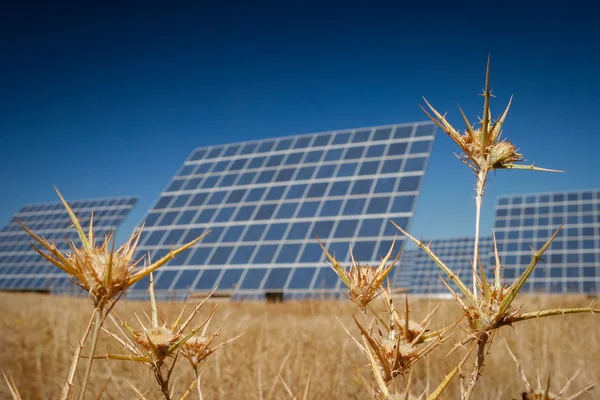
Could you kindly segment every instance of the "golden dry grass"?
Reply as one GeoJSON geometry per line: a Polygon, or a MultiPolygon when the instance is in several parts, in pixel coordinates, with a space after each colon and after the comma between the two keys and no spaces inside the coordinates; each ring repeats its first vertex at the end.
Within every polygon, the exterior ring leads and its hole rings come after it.
{"type": "MultiPolygon", "coordinates": [[[[289,398],[278,378],[279,371],[293,391],[301,396],[309,371],[313,372],[309,399],[328,399],[365,398],[366,393],[346,356],[346,351],[360,367],[368,364],[334,318],[336,314],[352,332],[357,332],[350,315],[356,314],[356,307],[348,301],[329,302],[293,302],[277,304],[251,303],[221,303],[213,323],[216,328],[230,314],[230,319],[222,336],[224,340],[246,330],[244,336],[220,350],[208,359],[202,379],[204,395],[208,399],[272,399],[289,398]]],[[[88,300],[46,295],[0,293],[0,328],[2,333],[0,351],[0,369],[12,375],[24,399],[42,399],[57,398],[67,373],[74,346],[89,318],[91,306],[88,300]]],[[[538,367],[543,382],[551,372],[553,388],[558,389],[580,368],[580,373],[571,387],[571,392],[600,378],[600,320],[595,316],[584,314],[525,322],[503,330],[486,361],[482,382],[477,388],[474,398],[481,399],[517,398],[523,388],[518,372],[502,341],[505,337],[527,372],[531,380],[535,381],[538,367]]],[[[161,397],[153,378],[147,369],[134,363],[99,360],[95,364],[88,394],[93,399],[110,378],[104,399],[130,399],[136,397],[128,381],[144,392],[149,390],[148,399],[161,397]]],[[[444,358],[445,350],[453,345],[447,343],[418,365],[413,378],[413,394],[424,391],[429,383],[434,388],[446,372],[456,365],[458,356],[444,358]]],[[[591,300],[581,297],[523,297],[517,300],[526,304],[525,311],[560,306],[586,306],[591,300]]],[[[149,310],[149,304],[125,300],[120,302],[116,310],[129,320],[149,310]]],[[[459,308],[453,300],[443,301],[434,321],[438,324],[450,323],[458,316],[459,308]]],[[[412,298],[411,307],[415,319],[420,319],[435,305],[435,301],[412,298]]],[[[193,375],[182,361],[174,385],[181,391],[192,382],[193,375]]],[[[174,318],[181,309],[181,303],[161,303],[160,308],[163,317],[174,318]]],[[[120,352],[118,346],[103,335],[96,351],[102,355],[109,349],[120,352]]],[[[458,398],[459,394],[456,379],[446,398],[458,398]]],[[[600,387],[582,398],[600,398],[600,387]]],[[[7,386],[1,385],[0,398],[9,397],[7,386]]],[[[211,307],[205,307],[198,320],[206,316],[211,307]]],[[[363,367],[363,376],[370,380],[371,373],[363,367]]],[[[107,321],[107,327],[112,329],[112,323],[107,321]]],[[[76,376],[76,384],[83,377],[76,376]]]]}

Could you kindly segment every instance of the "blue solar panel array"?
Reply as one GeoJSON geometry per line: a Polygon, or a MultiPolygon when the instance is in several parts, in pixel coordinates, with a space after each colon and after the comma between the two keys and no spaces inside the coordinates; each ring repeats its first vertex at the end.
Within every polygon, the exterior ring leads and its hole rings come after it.
{"type": "MultiPolygon", "coordinates": [[[[408,293],[429,295],[448,294],[448,290],[442,282],[440,276],[456,291],[457,288],[447,277],[435,262],[421,249],[406,250],[402,256],[395,282],[396,287],[408,289],[408,293]]],[[[436,240],[431,241],[431,249],[447,266],[453,270],[468,287],[472,289],[472,265],[474,246],[474,237],[469,238],[455,238],[436,240]]],[[[479,237],[479,249],[480,259],[487,274],[489,275],[493,255],[493,239],[489,237],[479,237]]],[[[424,243],[429,243],[429,240],[423,240],[424,243]]]]}
{"type": "MultiPolygon", "coordinates": [[[[16,218],[37,234],[55,242],[58,249],[64,252],[70,251],[66,240],[72,240],[79,244],[78,235],[72,226],[69,216],[61,202],[54,203],[34,204],[25,206],[15,214],[11,222],[0,231],[0,290],[48,290],[58,292],[70,291],[75,287],[61,270],[51,264],[34,251],[29,243],[32,238],[17,224],[16,218]]],[[[89,226],[90,218],[93,212],[96,237],[101,241],[106,233],[117,228],[137,202],[137,197],[121,197],[72,201],[67,201],[84,226],[89,226]]]]}
{"type": "MultiPolygon", "coordinates": [[[[195,149],[147,214],[145,231],[140,242],[140,255],[149,253],[152,260],[158,259],[172,249],[211,229],[210,234],[193,249],[173,260],[155,276],[156,290],[174,297],[185,297],[192,291],[208,291],[215,287],[238,298],[261,297],[267,292],[282,292],[289,298],[338,294],[340,281],[324,261],[323,254],[315,238],[315,233],[336,257],[347,263],[351,244],[356,258],[363,262],[376,263],[379,255],[387,252],[397,231],[388,221],[392,219],[401,226],[409,227],[435,136],[435,126],[428,122],[299,135],[195,149]]],[[[148,283],[145,279],[133,287],[129,296],[144,296],[148,283]]],[[[403,242],[400,238],[395,249],[400,250],[403,242]]]]}
{"type": "Polygon", "coordinates": [[[563,223],[564,227],[549,248],[525,285],[522,291],[564,293],[597,293],[600,286],[600,190],[591,190],[504,196],[497,198],[495,228],[500,256],[504,266],[503,275],[510,282],[522,273],[531,260],[531,247],[538,250],[563,223]]]}

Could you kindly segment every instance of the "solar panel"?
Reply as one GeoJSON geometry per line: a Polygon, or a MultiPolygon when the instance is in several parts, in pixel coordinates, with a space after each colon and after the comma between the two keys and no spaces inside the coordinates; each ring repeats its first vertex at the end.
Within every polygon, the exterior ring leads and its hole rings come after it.
{"type": "Polygon", "coordinates": [[[501,260],[504,266],[503,275],[508,281],[512,281],[521,274],[530,262],[532,253],[530,247],[538,250],[563,223],[563,228],[544,255],[521,291],[531,292],[576,293],[597,293],[600,286],[599,256],[600,220],[600,190],[589,190],[504,196],[497,198],[495,228],[501,260]]]}
{"type": "MultiPolygon", "coordinates": [[[[421,249],[405,251],[401,259],[395,282],[396,287],[407,288],[409,293],[418,294],[449,294],[448,290],[442,282],[440,276],[455,290],[459,289],[447,277],[435,262],[421,249]]],[[[472,265],[474,246],[474,236],[464,238],[454,238],[435,240],[423,240],[424,244],[431,242],[430,248],[449,268],[455,272],[467,286],[472,289],[472,265]]],[[[493,253],[493,237],[479,237],[479,252],[481,261],[487,274],[489,275],[493,253]]]]}
{"type": "MultiPolygon", "coordinates": [[[[258,298],[270,292],[279,292],[290,298],[339,296],[340,281],[324,260],[323,253],[315,238],[315,233],[335,256],[346,264],[350,261],[349,244],[353,249],[355,257],[363,263],[376,263],[380,255],[387,252],[397,231],[388,221],[392,219],[404,228],[410,225],[435,134],[435,127],[431,121],[309,134],[198,148],[194,150],[147,214],[145,232],[140,242],[140,254],[150,254],[151,259],[158,259],[173,247],[190,240],[210,229],[211,233],[193,249],[173,260],[157,274],[156,290],[170,297],[186,296],[192,291],[208,291],[215,287],[237,299],[258,298]]],[[[131,289],[130,296],[145,296],[147,282],[140,282],[131,289]]],[[[400,237],[395,248],[399,252],[403,243],[400,237]]]]}
{"type": "MultiPolygon", "coordinates": [[[[71,225],[70,217],[61,202],[51,203],[33,204],[25,205],[0,232],[0,290],[48,290],[56,292],[72,291],[75,287],[62,271],[48,262],[33,250],[29,242],[31,238],[17,223],[17,218],[34,232],[54,242],[59,250],[65,252],[70,250],[66,239],[78,242],[78,235],[71,225]]],[[[96,237],[100,239],[111,230],[115,230],[126,217],[138,200],[134,197],[109,198],[69,201],[69,204],[84,226],[89,226],[92,211],[93,215],[96,237]]]]}

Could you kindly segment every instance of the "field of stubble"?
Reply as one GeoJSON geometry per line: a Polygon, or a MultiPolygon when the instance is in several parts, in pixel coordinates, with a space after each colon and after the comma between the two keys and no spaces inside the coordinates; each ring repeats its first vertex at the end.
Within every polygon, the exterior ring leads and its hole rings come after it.
{"type": "MultiPolygon", "coordinates": [[[[289,397],[279,379],[279,374],[300,398],[308,375],[312,371],[309,399],[336,399],[367,398],[367,394],[348,359],[348,355],[360,366],[365,366],[365,360],[334,318],[339,317],[347,328],[356,331],[352,318],[355,309],[349,301],[330,302],[292,302],[276,304],[252,303],[220,303],[213,323],[215,327],[230,315],[223,337],[228,338],[245,331],[244,336],[212,355],[205,365],[202,381],[205,399],[285,399],[289,397]]],[[[92,308],[87,300],[45,295],[0,293],[0,369],[12,375],[24,399],[57,399],[68,370],[74,346],[89,318],[92,308]]],[[[508,341],[532,381],[536,380],[537,370],[544,384],[550,373],[554,389],[560,389],[577,370],[582,370],[571,386],[570,392],[600,379],[600,318],[585,314],[522,323],[504,329],[487,359],[482,381],[474,399],[500,399],[519,398],[523,385],[514,363],[506,351],[502,338],[508,341]]],[[[92,399],[108,384],[102,399],[132,399],[136,397],[130,383],[146,393],[148,399],[160,398],[148,369],[128,361],[98,360],[94,367],[92,383],[88,393],[92,399]]],[[[435,387],[446,372],[456,365],[457,356],[444,357],[445,351],[439,349],[416,367],[413,378],[413,393],[420,394],[429,386],[435,387]]],[[[558,306],[581,306],[590,304],[590,300],[582,297],[523,297],[518,299],[529,310],[558,306]]],[[[117,313],[134,324],[134,312],[141,317],[149,308],[149,304],[124,300],[117,306],[117,313]]],[[[458,309],[452,301],[443,301],[434,319],[436,327],[442,327],[458,316],[458,309]]],[[[175,386],[181,393],[194,378],[183,361],[176,372],[175,386]]],[[[412,299],[411,304],[414,320],[422,317],[437,303],[422,299],[412,299]]],[[[172,321],[181,309],[183,303],[159,303],[161,318],[172,321]]],[[[100,340],[97,352],[104,355],[108,349],[115,353],[122,352],[118,344],[104,336],[100,340]]],[[[447,393],[446,398],[458,398],[457,381],[447,393]]],[[[9,398],[8,389],[3,383],[0,387],[0,399],[9,398]]],[[[600,398],[600,387],[581,398],[600,398]]],[[[198,319],[206,316],[212,305],[207,304],[198,319]]],[[[363,367],[362,375],[371,378],[369,371],[363,367]]],[[[445,350],[452,346],[451,340],[443,345],[445,350]]],[[[112,329],[112,323],[107,322],[107,328],[112,329]]]]}

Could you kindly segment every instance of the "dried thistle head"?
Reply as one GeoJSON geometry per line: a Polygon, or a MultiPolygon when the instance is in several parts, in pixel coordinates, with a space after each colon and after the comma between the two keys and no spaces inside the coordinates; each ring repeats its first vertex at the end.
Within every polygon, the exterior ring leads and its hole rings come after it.
{"type": "Polygon", "coordinates": [[[356,319],[354,319],[361,333],[362,339],[362,345],[357,339],[353,339],[363,354],[364,354],[370,359],[372,367],[377,369],[383,380],[387,384],[396,377],[409,371],[412,365],[429,353],[438,343],[438,341],[427,346],[419,346],[414,342],[408,342],[404,341],[402,336],[394,334],[390,331],[383,329],[375,323],[371,324],[368,328],[364,328],[356,319]]]}
{"type": "Polygon", "coordinates": [[[395,237],[388,252],[381,260],[379,266],[375,267],[367,265],[362,265],[355,260],[351,247],[350,249],[352,264],[349,269],[345,269],[325,248],[321,242],[317,239],[328,259],[328,263],[344,283],[348,289],[346,296],[363,310],[374,299],[380,295],[383,289],[382,285],[399,258],[399,253],[388,265],[388,261],[391,258],[395,241],[395,237]]]}
{"type": "Polygon", "coordinates": [[[167,255],[154,263],[141,268],[137,268],[142,259],[136,261],[133,258],[143,227],[135,230],[129,239],[122,246],[115,250],[115,240],[112,232],[106,235],[102,244],[97,244],[93,228],[93,217],[90,221],[89,229],[87,235],[83,230],[78,219],[58,190],[56,191],[68,213],[81,241],[81,247],[77,247],[71,240],[69,244],[71,251],[66,254],[61,253],[56,246],[45,238],[37,235],[19,221],[17,221],[21,226],[41,247],[32,244],[33,248],[44,258],[74,278],[74,282],[89,292],[96,306],[103,306],[113,299],[121,295],[127,288],[168,262],[178,254],[200,241],[208,232],[175,250],[171,250],[167,255]]]}
{"type": "Polygon", "coordinates": [[[170,355],[172,346],[181,338],[181,332],[177,333],[171,327],[164,325],[160,326],[152,326],[144,328],[140,331],[131,330],[132,336],[135,342],[144,353],[151,354],[156,359],[164,358],[170,355]]]}
{"type": "Polygon", "coordinates": [[[523,161],[523,156],[518,151],[514,144],[509,141],[501,139],[503,125],[509,110],[512,100],[512,95],[503,114],[496,121],[492,120],[490,105],[490,98],[493,97],[490,90],[490,61],[488,56],[485,87],[483,95],[484,99],[483,117],[478,125],[471,124],[460,107],[459,109],[466,125],[466,129],[463,135],[449,123],[444,115],[440,114],[431,104],[424,99],[429,109],[434,115],[430,114],[425,108],[421,107],[428,116],[441,129],[459,146],[463,153],[460,159],[478,174],[481,172],[485,173],[494,169],[522,169],[548,171],[552,170],[529,166],[517,165],[513,163],[523,161]]]}
{"type": "MultiPolygon", "coordinates": [[[[427,315],[421,323],[413,322],[400,319],[394,306],[389,290],[383,290],[384,300],[388,306],[389,320],[389,326],[378,316],[366,329],[354,318],[355,322],[361,333],[362,343],[353,337],[344,326],[346,332],[359,348],[363,354],[367,356],[371,362],[372,368],[377,369],[377,373],[386,384],[396,377],[410,371],[412,366],[447,339],[449,333],[457,324],[436,332],[430,332],[428,328],[434,311],[427,315]]],[[[406,318],[410,317],[407,306],[406,318]]]]}
{"type": "Polygon", "coordinates": [[[89,245],[78,248],[70,241],[71,252],[65,255],[65,262],[63,266],[68,268],[78,284],[91,294],[97,303],[104,303],[126,290],[129,286],[129,278],[139,262],[132,259],[137,244],[140,236],[140,230],[136,231],[125,244],[118,249],[114,251],[114,240],[112,232],[106,235],[104,242],[100,245],[96,245],[93,230],[92,222],[90,222],[90,228],[88,236],[89,245]]]}
{"type": "MultiPolygon", "coordinates": [[[[400,319],[393,303],[390,290],[383,290],[384,301],[388,307],[390,325],[388,326],[378,314],[367,330],[354,318],[361,333],[362,342],[353,337],[343,324],[338,320],[348,335],[368,359],[377,386],[373,387],[363,378],[357,366],[350,360],[361,381],[373,399],[383,400],[395,399],[410,400],[421,399],[425,397],[425,392],[416,398],[411,392],[412,366],[436,348],[446,340],[460,321],[456,321],[453,325],[435,332],[430,332],[428,328],[437,306],[419,323],[410,320],[408,301],[406,297],[406,308],[405,319],[400,319]],[[388,386],[394,378],[405,373],[410,373],[403,392],[391,393],[388,386]]],[[[474,348],[473,344],[465,356],[453,370],[449,372],[441,382],[427,398],[433,400],[438,399],[461,368],[474,348]]]]}
{"type": "Polygon", "coordinates": [[[212,318],[212,313],[202,328],[202,331],[193,336],[181,346],[180,351],[183,356],[187,359],[192,368],[196,368],[199,365],[209,356],[222,347],[230,343],[243,335],[241,334],[221,343],[216,346],[211,346],[213,342],[222,332],[227,321],[215,332],[210,334],[207,331],[212,318]]]}
{"type": "Polygon", "coordinates": [[[409,304],[407,294],[405,297],[405,312],[402,319],[395,306],[389,290],[384,290],[383,294],[385,302],[388,308],[389,320],[389,326],[390,336],[394,337],[401,336],[404,343],[411,343],[415,345],[428,342],[445,333],[448,328],[433,332],[429,329],[433,316],[439,305],[437,306],[419,322],[411,320],[409,304]]]}
{"type": "MultiPolygon", "coordinates": [[[[187,304],[182,309],[175,321],[171,324],[159,323],[158,311],[155,298],[153,274],[150,272],[150,284],[149,288],[151,304],[150,326],[146,326],[136,317],[142,329],[135,329],[115,315],[116,319],[120,321],[120,325],[116,324],[121,336],[102,328],[104,332],[119,343],[125,350],[127,354],[116,354],[110,353],[94,358],[105,358],[115,360],[131,361],[143,364],[150,368],[165,398],[172,398],[169,382],[177,360],[181,347],[202,329],[210,320],[214,314],[216,306],[212,311],[208,318],[201,324],[186,334],[185,331],[203,305],[213,293],[210,293],[201,303],[197,305],[184,322],[183,317],[187,304]],[[121,327],[125,328],[129,335],[125,334],[121,327]]],[[[186,396],[192,392],[189,388],[186,396]]]]}
{"type": "Polygon", "coordinates": [[[496,241],[494,235],[494,244],[496,264],[494,282],[489,283],[480,262],[480,274],[476,276],[479,297],[475,295],[456,274],[435,255],[428,245],[410,235],[399,226],[394,224],[397,228],[418,246],[427,253],[430,257],[459,289],[461,296],[457,293],[442,279],[447,288],[463,309],[472,333],[490,332],[503,326],[530,319],[563,314],[589,312],[596,313],[600,311],[592,306],[580,308],[556,309],[523,313],[520,307],[514,307],[513,302],[545,252],[560,231],[562,227],[557,230],[554,234],[538,251],[532,250],[531,262],[517,279],[510,284],[503,284],[500,275],[501,265],[498,253],[496,241]]]}
{"type": "Polygon", "coordinates": [[[159,323],[158,312],[154,292],[154,279],[150,272],[150,285],[149,289],[151,302],[151,315],[148,319],[150,323],[148,327],[138,318],[141,329],[135,329],[121,319],[121,324],[129,333],[129,337],[120,337],[103,328],[106,333],[121,344],[127,350],[129,354],[122,355],[110,353],[100,358],[123,360],[130,360],[147,364],[157,372],[168,358],[173,358],[178,350],[188,341],[201,330],[203,326],[207,325],[216,311],[216,306],[212,311],[208,318],[201,324],[187,333],[184,333],[200,309],[212,294],[212,293],[199,304],[194,309],[184,322],[183,317],[186,307],[185,305],[173,324],[159,323]]]}
{"type": "Polygon", "coordinates": [[[597,385],[600,381],[599,381],[587,386],[575,393],[570,395],[565,394],[573,381],[579,373],[579,370],[572,376],[558,393],[554,393],[550,392],[551,379],[549,375],[545,386],[541,384],[538,371],[537,387],[534,387],[528,378],[518,360],[508,345],[508,344],[505,340],[505,344],[508,352],[514,361],[520,374],[522,380],[526,389],[525,391],[521,393],[521,398],[524,400],[572,400],[589,391],[597,385]]]}
{"type": "Polygon", "coordinates": [[[208,336],[196,335],[191,338],[181,347],[181,351],[182,355],[186,358],[192,367],[194,367],[201,363],[211,352],[209,347],[215,336],[213,335],[208,336]]]}

